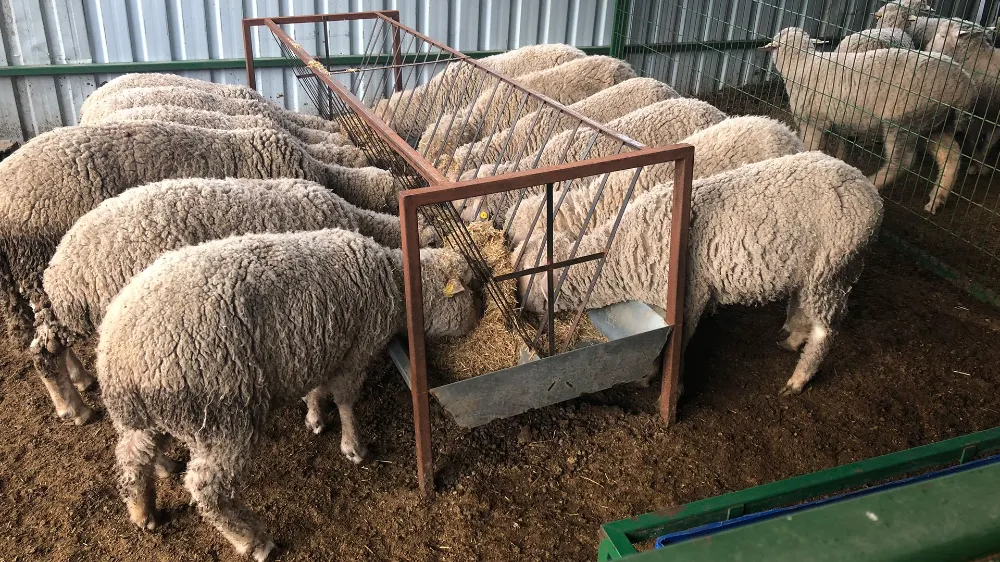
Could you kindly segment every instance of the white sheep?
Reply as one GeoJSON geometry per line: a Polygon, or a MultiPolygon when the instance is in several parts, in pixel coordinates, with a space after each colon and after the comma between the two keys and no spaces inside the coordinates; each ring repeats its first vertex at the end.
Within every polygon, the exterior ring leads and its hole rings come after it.
{"type": "MultiPolygon", "coordinates": [[[[648,146],[657,146],[673,144],[693,133],[722,121],[727,116],[709,103],[690,98],[677,98],[662,101],[640,108],[606,124],[607,128],[648,146]]],[[[516,162],[503,164],[494,172],[494,165],[488,165],[463,173],[462,180],[542,167],[591,158],[610,156],[629,149],[621,141],[588,127],[581,127],[565,131],[553,137],[540,149],[516,162]]],[[[453,201],[465,222],[471,222],[484,215],[491,220],[499,220],[524,197],[542,192],[544,187],[453,201]]],[[[588,179],[577,179],[572,185],[587,185],[588,179]]]]}
{"type": "MultiPolygon", "coordinates": [[[[35,311],[36,345],[35,363],[46,381],[57,381],[60,399],[56,401],[58,414],[83,424],[92,417],[92,410],[83,402],[61,364],[76,360],[68,353],[77,342],[88,340],[100,324],[110,302],[130,280],[162,254],[173,249],[239,234],[315,230],[334,228],[355,230],[392,249],[400,246],[399,218],[355,207],[320,185],[306,180],[200,179],[167,180],[132,189],[105,201],[81,217],[63,237],[43,274],[43,288],[49,304],[35,311]]],[[[422,247],[438,241],[433,228],[420,229],[422,247]]],[[[323,429],[322,417],[312,410],[308,419],[314,433],[323,429]]]]}
{"type": "Polygon", "coordinates": [[[926,210],[934,214],[943,203],[957,178],[960,156],[955,139],[955,128],[960,126],[964,112],[971,107],[974,100],[974,87],[968,74],[950,58],[901,49],[883,49],[858,53],[817,53],[807,33],[797,28],[785,28],[764,49],[772,51],[775,66],[782,75],[789,98],[792,112],[798,120],[801,135],[808,150],[818,149],[824,132],[834,126],[857,134],[880,133],[884,136],[886,163],[870,178],[879,190],[894,181],[901,171],[909,168],[916,159],[916,135],[928,135],[939,173],[926,210]]]}
{"type": "Polygon", "coordinates": [[[267,100],[256,91],[246,86],[221,84],[189,78],[171,74],[157,73],[133,73],[120,76],[107,82],[92,93],[82,104],[80,113],[81,119],[88,115],[95,119],[100,120],[99,114],[108,112],[100,108],[106,99],[114,97],[127,90],[139,88],[173,87],[209,93],[223,98],[249,100],[264,103],[267,107],[260,113],[269,113],[276,112],[279,116],[303,128],[336,133],[341,132],[337,124],[319,117],[287,110],[276,105],[267,100]]]}
{"type": "Polygon", "coordinates": [[[100,102],[91,105],[88,111],[81,113],[80,124],[85,125],[101,124],[110,114],[129,109],[151,106],[173,106],[203,110],[207,109],[234,116],[261,116],[269,121],[277,124],[279,128],[307,143],[322,142],[346,142],[346,138],[338,133],[335,137],[328,131],[304,128],[288,117],[286,112],[263,100],[235,98],[228,98],[209,92],[176,86],[162,86],[158,87],[132,88],[118,92],[115,96],[103,96],[100,102]]]}
{"type": "MultiPolygon", "coordinates": [[[[395,93],[389,98],[380,100],[373,105],[373,112],[405,139],[416,138],[440,115],[468,106],[483,92],[496,84],[496,79],[476,66],[465,62],[450,63],[426,84],[395,93]]],[[[580,49],[564,44],[544,44],[527,46],[479,60],[480,64],[507,78],[516,78],[525,74],[557,66],[566,62],[587,56],[580,49]]]]}
{"type": "MultiPolygon", "coordinates": [[[[458,147],[474,142],[496,131],[505,129],[527,114],[541,108],[543,104],[542,99],[527,95],[507,84],[485,90],[470,107],[461,109],[429,124],[416,149],[433,163],[449,166],[454,160],[452,155],[458,147]]],[[[517,83],[522,86],[564,105],[573,104],[607,88],[636,76],[634,71],[628,63],[619,59],[605,56],[592,56],[578,59],[550,68],[526,74],[518,78],[517,83]]]]}
{"type": "MultiPolygon", "coordinates": [[[[398,204],[398,185],[390,172],[374,168],[347,168],[323,164],[305,154],[298,141],[269,129],[222,131],[172,124],[143,121],[137,122],[59,128],[31,139],[27,144],[0,164],[0,282],[8,303],[8,311],[18,313],[8,322],[11,333],[27,346],[33,336],[33,314],[29,305],[41,310],[45,297],[41,282],[42,274],[62,236],[76,220],[102,201],[136,186],[165,179],[197,177],[218,178],[303,178],[319,182],[353,204],[367,209],[394,211],[398,204]]],[[[45,380],[55,402],[59,393],[52,393],[51,381],[45,380]]]]}
{"type": "MultiPolygon", "coordinates": [[[[275,545],[239,498],[241,470],[248,460],[272,410],[320,386],[331,391],[337,401],[350,454],[360,460],[364,451],[356,436],[352,411],[370,362],[395,334],[405,330],[402,252],[386,248],[361,235],[340,229],[298,233],[245,235],[188,247],[165,254],[131,281],[112,302],[101,327],[97,355],[97,371],[107,411],[119,435],[116,457],[123,497],[131,520],[142,529],[156,528],[157,516],[152,462],[165,436],[173,437],[191,450],[184,483],[201,515],[240,552],[263,562],[275,545]]],[[[425,326],[429,336],[459,336],[471,330],[477,321],[476,298],[463,288],[473,275],[463,257],[449,250],[421,250],[425,326]]]]}
{"type": "MultiPolygon", "coordinates": [[[[804,147],[796,133],[783,123],[769,118],[757,116],[733,117],[699,131],[679,141],[695,147],[693,179],[706,177],[751,163],[802,152],[804,147]]],[[[560,190],[554,193],[554,228],[574,239],[616,217],[631,190],[631,199],[659,184],[672,184],[675,166],[673,162],[648,166],[636,177],[635,170],[624,170],[595,178],[589,185],[571,189],[564,194],[560,190]]],[[[545,193],[524,200],[518,207],[516,215],[507,217],[511,241],[516,242],[544,235],[546,222],[545,205],[545,193]]]]}
{"type": "Polygon", "coordinates": [[[885,5],[875,12],[875,28],[861,31],[847,36],[837,45],[836,52],[860,52],[888,48],[915,49],[912,39],[906,31],[909,24],[918,17],[914,14],[929,10],[929,6],[921,0],[902,0],[885,5]]]}
{"type": "Polygon", "coordinates": [[[969,74],[976,87],[976,99],[973,111],[976,118],[970,127],[967,137],[972,139],[977,146],[967,170],[968,174],[979,174],[992,171],[996,168],[995,164],[986,165],[986,159],[1000,137],[997,124],[1000,119],[1000,49],[993,47],[992,40],[986,36],[986,30],[980,26],[968,27],[954,21],[943,21],[927,49],[952,57],[969,74]]]}
{"type": "MultiPolygon", "coordinates": [[[[283,132],[287,132],[282,123],[264,115],[231,115],[215,111],[171,105],[148,105],[115,111],[105,117],[101,122],[110,123],[149,120],[166,122],[212,129],[227,130],[259,128],[270,128],[283,132]]],[[[369,165],[366,155],[341,134],[307,130],[299,128],[295,136],[302,140],[305,150],[311,155],[322,162],[350,167],[365,167],[369,165]]]]}
{"type": "MultiPolygon", "coordinates": [[[[796,350],[805,345],[801,358],[782,393],[799,393],[816,373],[831,344],[835,330],[846,309],[848,293],[863,268],[863,252],[881,223],[883,208],[879,194],[861,172],[842,161],[819,152],[805,152],[752,164],[693,182],[686,293],[682,337],[686,346],[705,308],[729,304],[755,305],[790,298],[783,348],[796,350]]],[[[586,305],[592,309],[633,299],[665,308],[672,209],[672,186],[661,186],[648,191],[629,205],[608,253],[607,260],[586,305]]],[[[555,302],[556,311],[574,310],[583,304],[598,262],[588,262],[571,266],[555,302]]],[[[519,280],[519,292],[528,310],[541,311],[545,308],[544,282],[526,276],[519,280]]],[[[604,251],[614,220],[581,239],[576,256],[604,251]]],[[[573,242],[559,231],[553,238],[556,260],[568,259],[573,242]]],[[[541,241],[528,241],[525,255],[534,257],[541,241]]],[[[557,283],[563,273],[555,271],[557,283]]],[[[511,255],[520,256],[520,246],[511,255]]]]}
{"type": "MultiPolygon", "coordinates": [[[[523,115],[514,125],[474,143],[460,147],[455,151],[454,163],[448,176],[455,176],[467,169],[474,169],[487,164],[516,160],[539,149],[547,138],[574,127],[581,121],[555,109],[547,107],[523,115]]],[[[641,108],[657,102],[678,97],[677,92],[669,86],[652,78],[636,77],[609,87],[569,106],[571,110],[600,123],[605,123],[641,108]]]]}

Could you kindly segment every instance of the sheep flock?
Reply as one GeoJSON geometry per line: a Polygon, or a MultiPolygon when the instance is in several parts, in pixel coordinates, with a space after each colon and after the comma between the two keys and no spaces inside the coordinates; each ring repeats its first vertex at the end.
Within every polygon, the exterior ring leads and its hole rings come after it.
{"type": "MultiPolygon", "coordinates": [[[[340,417],[342,453],[357,464],[368,454],[353,412],[372,362],[406,326],[398,195],[406,182],[371,164],[368,152],[337,122],[282,109],[251,89],[161,74],[128,74],[104,83],[83,105],[78,125],[53,130],[32,139],[0,163],[0,274],[9,336],[29,353],[58,418],[82,425],[98,417],[80,392],[98,384],[107,420],[115,427],[116,478],[129,520],[148,531],[163,523],[156,506],[156,477],[179,473],[200,515],[243,554],[261,562],[275,556],[274,540],[240,500],[242,472],[272,410],[303,399],[307,404],[306,430],[320,434],[327,426],[325,400],[335,402],[340,417]],[[84,344],[96,344],[96,371],[89,373],[76,352],[84,344]],[[186,467],[166,455],[174,441],[191,452],[186,467]]],[[[850,37],[833,52],[820,52],[804,30],[786,28],[766,47],[785,83],[798,131],[765,116],[731,116],[609,57],[589,56],[568,45],[537,45],[482,59],[482,63],[545,97],[496,96],[497,79],[453,62],[426,83],[372,104],[374,112],[454,182],[619,153],[622,144],[578,119],[579,115],[646,146],[686,143],[696,147],[683,342],[689,341],[702,314],[716,306],[788,302],[779,348],[802,355],[781,394],[799,394],[822,367],[883,217],[881,190],[915,163],[920,135],[939,168],[926,211],[939,212],[956,180],[961,160],[951,145],[969,146],[970,173],[979,173],[998,136],[986,124],[997,119],[995,63],[983,29],[946,19],[931,30],[920,0],[902,0],[880,9],[876,28],[850,37]],[[871,176],[819,149],[823,135],[834,128],[883,138],[886,163],[871,176]]],[[[564,276],[554,304],[538,289],[541,273],[517,281],[518,306],[540,314],[550,303],[558,311],[636,301],[663,307],[668,276],[674,164],[668,163],[557,184],[552,243],[556,260],[608,250],[597,284],[589,283],[597,262],[582,263],[564,276]]],[[[426,336],[460,339],[478,326],[486,297],[471,265],[441,231],[421,220],[419,252],[426,336]]],[[[455,201],[455,221],[488,221],[505,230],[513,268],[537,266],[546,246],[545,192],[529,189],[455,201]]]]}

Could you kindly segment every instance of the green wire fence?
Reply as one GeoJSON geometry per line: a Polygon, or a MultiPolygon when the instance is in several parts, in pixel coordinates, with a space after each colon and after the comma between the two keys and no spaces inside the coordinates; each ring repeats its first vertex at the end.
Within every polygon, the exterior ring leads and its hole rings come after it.
{"type": "Polygon", "coordinates": [[[617,1],[610,53],[629,61],[638,73],[664,81],[685,95],[701,98],[731,115],[765,115],[786,122],[806,138],[807,148],[820,148],[851,163],[872,177],[887,203],[882,239],[982,299],[1000,306],[1000,175],[996,174],[1000,132],[1000,50],[993,47],[999,0],[932,1],[921,8],[919,0],[893,0],[908,16],[879,19],[873,14],[887,3],[883,0],[621,0],[617,1]],[[764,50],[782,29],[800,27],[812,40],[812,46],[779,45],[777,51],[764,50]],[[863,63],[870,49],[891,47],[907,51],[882,54],[884,64],[863,63]],[[777,56],[785,56],[782,73],[774,63],[777,56]],[[934,63],[944,53],[953,64],[934,63]],[[911,61],[922,69],[913,71],[904,61],[911,61]],[[889,97],[881,106],[869,100],[889,97]],[[900,33],[890,30],[903,20],[900,33]]]}

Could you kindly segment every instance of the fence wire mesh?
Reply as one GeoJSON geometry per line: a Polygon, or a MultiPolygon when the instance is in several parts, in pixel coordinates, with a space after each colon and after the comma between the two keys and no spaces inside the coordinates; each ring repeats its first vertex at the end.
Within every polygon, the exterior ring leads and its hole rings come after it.
{"type": "MultiPolygon", "coordinates": [[[[562,104],[580,100],[554,100],[507,77],[502,70],[489,69],[385,17],[359,22],[334,22],[276,25],[270,29],[299,82],[324,118],[338,122],[354,144],[363,149],[372,165],[392,171],[402,190],[428,186],[428,178],[384,139],[361,113],[367,112],[389,127],[439,173],[442,181],[470,180],[626,153],[645,147],[642,143],[619,134],[562,104]],[[360,64],[348,69],[322,65],[331,39],[346,25],[363,25],[365,41],[360,64]],[[304,27],[320,36],[321,53],[304,58],[293,38],[297,28],[304,27]],[[343,86],[345,92],[337,92],[322,78],[325,74],[343,86]],[[345,97],[353,97],[364,109],[352,106],[345,97]]],[[[623,201],[618,201],[598,250],[582,256],[579,251],[584,235],[598,227],[593,211],[602,197],[603,187],[613,173],[421,208],[423,216],[445,242],[466,256],[485,292],[502,312],[507,326],[543,357],[566,350],[579,325],[610,250],[627,203],[643,177],[642,167],[622,172],[630,178],[623,201]],[[509,298],[511,283],[518,283],[517,271],[501,273],[492,270],[489,261],[470,233],[468,223],[488,220],[503,232],[517,269],[530,271],[520,282],[520,302],[546,290],[546,314],[532,314],[509,298]],[[582,228],[565,233],[571,244],[564,255],[553,256],[553,220],[574,184],[595,186],[590,208],[582,228]],[[584,297],[563,305],[563,287],[572,268],[585,268],[584,297]],[[549,275],[543,275],[546,264],[569,262],[549,275]],[[521,217],[520,230],[515,232],[515,217],[521,217]],[[557,331],[566,345],[556,343],[557,331]]]]}
{"type": "Polygon", "coordinates": [[[940,1],[928,4],[915,0],[874,1],[870,0],[633,0],[620,3],[611,51],[629,61],[639,74],[663,80],[685,95],[701,98],[730,115],[766,115],[785,122],[800,132],[807,149],[822,149],[860,168],[874,180],[887,203],[884,227],[889,237],[919,251],[920,257],[996,304],[1000,298],[1000,178],[997,174],[998,117],[1000,113],[1000,58],[995,29],[1000,2],[993,0],[940,1]],[[775,40],[785,28],[800,28],[810,40],[787,33],[775,40]]]}

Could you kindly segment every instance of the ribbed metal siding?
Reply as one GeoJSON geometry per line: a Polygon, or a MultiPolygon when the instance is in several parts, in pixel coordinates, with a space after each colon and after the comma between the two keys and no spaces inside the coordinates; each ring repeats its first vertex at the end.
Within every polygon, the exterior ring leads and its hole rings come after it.
{"type": "MultiPolygon", "coordinates": [[[[605,45],[609,43],[614,0],[0,0],[0,65],[34,65],[242,58],[243,54],[240,18],[251,17],[391,9],[399,9],[404,23],[461,50],[505,50],[529,44],[563,42],[581,46],[605,45]]],[[[82,101],[100,84],[115,75],[83,75],[79,76],[0,78],[0,138],[23,140],[58,126],[75,124],[82,101]]],[[[288,70],[266,69],[259,72],[258,86],[264,94],[289,108],[309,111],[309,102],[288,70]]],[[[359,23],[331,43],[331,55],[363,53],[366,38],[359,23]]],[[[218,70],[179,73],[187,76],[227,83],[245,83],[242,70],[218,70]]],[[[276,45],[268,33],[264,32],[257,56],[281,56],[276,45]]],[[[311,32],[299,25],[297,40],[308,46],[311,32]]]]}

